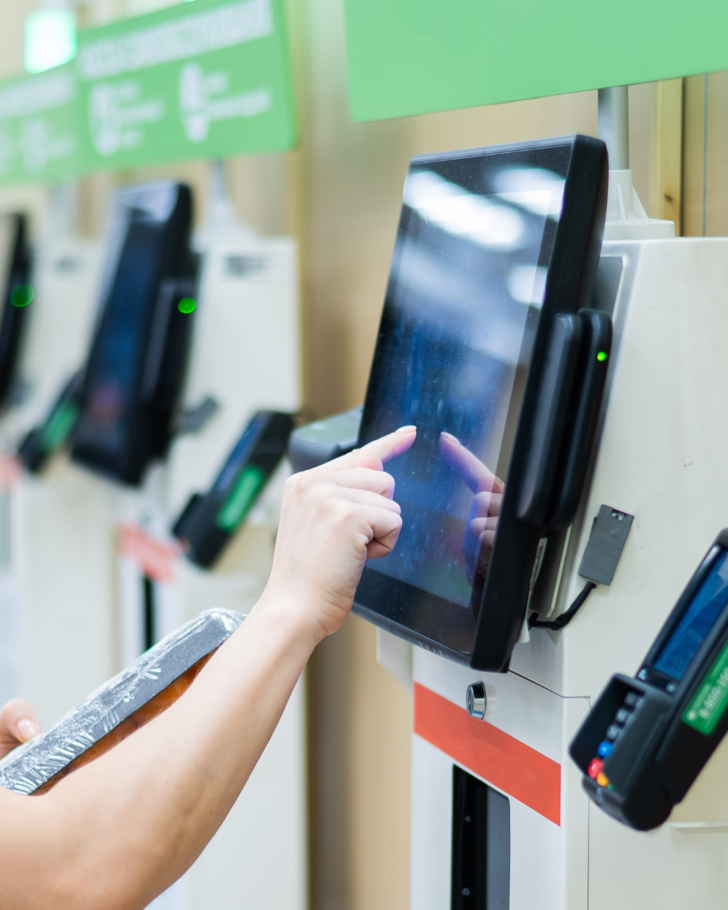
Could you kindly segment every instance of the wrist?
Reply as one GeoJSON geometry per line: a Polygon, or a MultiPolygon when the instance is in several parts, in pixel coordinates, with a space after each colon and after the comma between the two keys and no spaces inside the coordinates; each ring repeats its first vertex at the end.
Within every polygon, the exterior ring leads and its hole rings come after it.
{"type": "Polygon", "coordinates": [[[308,653],[306,659],[326,634],[318,618],[317,606],[304,597],[289,592],[266,588],[250,613],[251,619],[254,615],[258,621],[264,622],[308,653]]]}

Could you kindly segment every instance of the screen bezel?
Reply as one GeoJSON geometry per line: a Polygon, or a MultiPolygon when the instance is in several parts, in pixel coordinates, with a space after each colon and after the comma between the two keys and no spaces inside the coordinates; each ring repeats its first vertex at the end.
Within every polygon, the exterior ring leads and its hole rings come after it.
{"type": "MultiPolygon", "coordinates": [[[[366,567],[355,599],[354,612],[412,642],[454,660],[482,669],[505,670],[525,616],[527,593],[524,597],[542,530],[516,519],[516,505],[530,432],[527,419],[533,411],[538,380],[543,369],[548,335],[554,315],[574,312],[589,302],[584,293],[596,276],[603,227],[595,229],[606,208],[606,154],[601,143],[578,136],[415,158],[411,166],[469,158],[543,155],[544,167],[558,155],[566,155],[563,211],[556,228],[548,270],[545,299],[540,312],[507,474],[504,479],[506,485],[486,584],[474,592],[472,603],[480,605],[472,650],[462,650],[452,635],[433,639],[426,620],[414,626],[406,613],[412,613],[418,599],[453,612],[464,612],[462,607],[366,567]],[[584,168],[574,168],[575,149],[580,146],[582,165],[587,158],[599,187],[584,193],[578,179],[584,168]],[[574,240],[580,230],[588,236],[583,240],[583,266],[576,279],[567,267],[575,261],[568,245],[580,247],[574,240]],[[506,590],[518,589],[520,603],[515,607],[499,605],[488,612],[484,607],[488,592],[493,603],[506,590]],[[500,558],[499,577],[493,578],[493,565],[500,558]]],[[[380,329],[365,403],[359,440],[360,445],[367,442],[380,364],[386,349],[387,314],[386,303],[390,300],[408,214],[403,207],[380,329]]]]}
{"type": "Polygon", "coordinates": [[[724,637],[728,621],[728,604],[725,606],[691,660],[680,679],[677,679],[658,669],[655,665],[682,620],[720,559],[728,552],[728,533],[723,532],[710,549],[686,587],[680,597],[650,648],[637,675],[638,679],[672,694],[689,687],[691,682],[698,673],[714,649],[716,639],[724,637]]]}
{"type": "Polygon", "coordinates": [[[6,249],[0,252],[5,254],[6,261],[2,277],[4,282],[0,288],[2,307],[0,314],[0,407],[12,406],[11,392],[18,364],[22,356],[23,338],[30,309],[29,305],[18,307],[14,306],[12,300],[13,289],[19,285],[31,283],[31,260],[27,237],[28,229],[26,216],[19,213],[5,213],[0,216],[7,225],[8,235],[6,249]]]}

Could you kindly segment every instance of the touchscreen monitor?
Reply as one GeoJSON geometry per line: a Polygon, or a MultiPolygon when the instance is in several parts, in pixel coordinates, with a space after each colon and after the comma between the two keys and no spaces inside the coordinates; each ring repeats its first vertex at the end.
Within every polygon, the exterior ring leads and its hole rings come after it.
{"type": "MultiPolygon", "coordinates": [[[[366,565],[354,610],[388,629],[459,660],[472,662],[479,624],[486,626],[482,602],[501,549],[516,546],[522,554],[506,572],[520,577],[497,579],[501,597],[510,597],[510,627],[522,622],[525,611],[523,594],[534,560],[539,531],[520,539],[500,532],[500,524],[517,525],[509,511],[508,487],[514,483],[512,465],[534,362],[543,360],[544,323],[559,311],[574,312],[588,301],[588,287],[594,278],[603,222],[604,149],[596,140],[583,140],[578,151],[594,159],[591,168],[573,167],[579,138],[413,159],[405,184],[402,212],[362,421],[360,445],[407,424],[417,425],[417,438],[410,452],[386,466],[396,480],[396,497],[402,508],[403,528],[393,553],[366,565]],[[581,286],[563,287],[563,268],[573,260],[581,286]],[[581,238],[566,237],[580,221],[581,238]]],[[[512,646],[504,641],[502,663],[506,663],[512,646]]]]}
{"type": "Polygon", "coordinates": [[[73,459],[128,483],[137,483],[148,460],[159,454],[157,440],[168,435],[159,429],[169,424],[173,402],[166,393],[170,377],[162,375],[166,366],[177,365],[171,386],[178,387],[186,339],[185,333],[175,329],[176,323],[191,317],[177,312],[174,283],[182,280],[190,267],[188,240],[190,221],[190,200],[188,188],[178,184],[158,184],[121,190],[117,199],[114,226],[108,245],[109,253],[101,313],[86,368],[80,416],[73,434],[73,459]],[[170,345],[180,350],[170,352],[170,345]]]}

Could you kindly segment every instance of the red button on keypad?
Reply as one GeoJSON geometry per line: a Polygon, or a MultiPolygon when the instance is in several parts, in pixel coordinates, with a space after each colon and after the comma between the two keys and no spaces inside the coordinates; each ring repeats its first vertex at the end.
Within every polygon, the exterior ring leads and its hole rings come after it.
{"type": "Polygon", "coordinates": [[[591,762],[588,767],[588,774],[590,778],[596,780],[602,768],[603,762],[600,758],[594,758],[591,762]]]}

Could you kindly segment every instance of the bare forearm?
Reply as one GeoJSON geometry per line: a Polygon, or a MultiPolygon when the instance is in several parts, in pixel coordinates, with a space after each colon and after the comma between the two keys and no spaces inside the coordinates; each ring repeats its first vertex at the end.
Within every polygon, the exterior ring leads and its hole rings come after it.
{"type": "Polygon", "coordinates": [[[25,798],[0,790],[0,907],[5,910],[141,910],[191,864],[220,824],[242,788],[264,748],[317,641],[338,629],[348,613],[366,560],[389,554],[401,529],[400,507],[393,501],[394,479],[382,470],[383,462],[407,451],[415,439],[414,427],[400,430],[313,471],[293,476],[285,484],[281,522],[268,592],[241,627],[204,668],[186,694],[165,713],[100,758],[66,778],[44,797],[25,798]]]}
{"type": "MultiPolygon", "coordinates": [[[[70,894],[74,910],[100,907],[123,910],[141,908],[187,869],[225,818],[264,749],[317,640],[307,625],[292,627],[290,617],[300,611],[281,610],[277,604],[264,600],[253,610],[244,624],[207,664],[185,695],[157,719],[96,761],[60,782],[48,796],[27,799],[28,807],[42,809],[42,828],[51,843],[43,858],[43,869],[28,870],[38,884],[48,880],[56,904],[70,894]],[[64,835],[54,838],[55,820],[63,819],[64,835]]],[[[26,894],[20,908],[47,907],[50,895],[31,905],[26,894]]],[[[0,901],[9,910],[16,905],[0,901]]]]}

